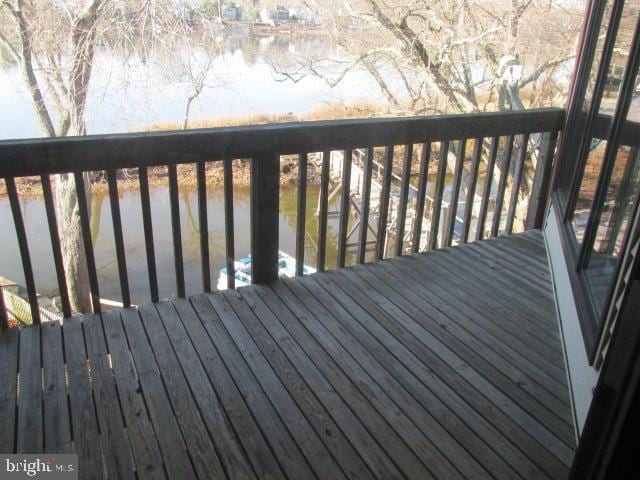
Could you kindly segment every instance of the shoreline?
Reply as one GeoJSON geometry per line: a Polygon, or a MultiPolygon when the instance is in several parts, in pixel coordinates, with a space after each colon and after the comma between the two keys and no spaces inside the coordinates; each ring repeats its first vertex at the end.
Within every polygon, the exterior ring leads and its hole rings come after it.
{"type": "MultiPolygon", "coordinates": [[[[41,180],[39,176],[21,177],[15,179],[17,194],[23,198],[34,198],[42,196],[41,180]]],[[[215,161],[206,163],[205,174],[207,187],[223,188],[224,184],[224,173],[222,161],[215,161]]],[[[245,160],[234,160],[232,164],[233,178],[233,186],[250,186],[250,163],[245,160]]],[[[118,192],[140,191],[137,169],[132,172],[122,170],[118,170],[118,192]]],[[[180,187],[197,187],[197,181],[196,164],[184,164],[177,167],[178,183],[180,187]]],[[[148,182],[150,188],[168,188],[168,169],[164,166],[148,168],[148,182]]],[[[283,161],[281,165],[280,186],[292,185],[297,182],[297,167],[295,161],[283,161]]],[[[105,174],[101,171],[91,179],[91,191],[95,194],[108,194],[108,187],[105,174]]],[[[319,171],[310,163],[308,174],[308,185],[320,184],[319,171]]],[[[4,180],[0,178],[0,198],[8,197],[4,180]]],[[[51,187],[55,190],[55,185],[51,187]]]]}

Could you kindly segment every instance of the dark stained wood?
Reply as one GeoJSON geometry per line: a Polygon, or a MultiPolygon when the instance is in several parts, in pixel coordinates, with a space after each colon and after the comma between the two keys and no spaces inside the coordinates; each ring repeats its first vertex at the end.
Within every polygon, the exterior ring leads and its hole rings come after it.
{"type": "Polygon", "coordinates": [[[306,216],[307,186],[307,153],[298,154],[298,182],[297,201],[296,234],[296,261],[295,274],[298,276],[302,275],[304,270],[304,257],[306,216]]]}
{"type": "Polygon", "coordinates": [[[367,245],[367,236],[369,228],[370,197],[371,189],[373,161],[373,148],[369,147],[366,151],[364,162],[363,175],[363,186],[361,198],[361,209],[360,216],[361,220],[359,229],[358,242],[358,257],[357,261],[361,264],[365,262],[365,257],[367,245]]]}
{"type": "Polygon", "coordinates": [[[232,160],[228,157],[224,159],[223,167],[224,171],[224,183],[225,239],[226,264],[227,272],[227,288],[235,288],[235,236],[233,210],[233,179],[232,160]]]}
{"type": "Polygon", "coordinates": [[[453,238],[456,220],[459,196],[460,191],[465,158],[466,140],[463,139],[458,142],[458,151],[456,155],[456,160],[453,175],[453,182],[450,200],[449,211],[449,217],[447,221],[444,241],[443,239],[444,246],[450,246],[453,238]]]}
{"type": "Polygon", "coordinates": [[[209,245],[208,217],[207,212],[207,188],[206,181],[205,162],[198,162],[196,166],[197,172],[198,206],[199,230],[202,274],[203,290],[207,292],[211,291],[211,281],[209,245]]]}
{"type": "Polygon", "coordinates": [[[15,453],[15,447],[16,437],[15,435],[17,400],[18,358],[19,328],[11,328],[0,331],[0,365],[3,365],[0,369],[0,407],[2,414],[0,417],[0,452],[7,453],[15,453]]]}
{"type": "Polygon", "coordinates": [[[437,248],[438,234],[440,225],[440,221],[442,202],[447,165],[447,159],[449,148],[449,140],[440,143],[438,171],[435,189],[435,193],[433,203],[433,209],[430,222],[430,235],[428,243],[428,249],[433,250],[437,248]]]}
{"type": "Polygon", "coordinates": [[[491,187],[493,180],[493,176],[499,144],[499,137],[493,137],[491,143],[490,151],[488,159],[488,164],[486,170],[482,196],[480,209],[476,229],[475,240],[481,240],[484,236],[485,225],[491,193],[491,187]]]}
{"type": "Polygon", "coordinates": [[[420,242],[422,230],[422,225],[424,214],[426,195],[426,189],[428,178],[428,171],[431,154],[431,141],[422,144],[420,162],[419,179],[416,209],[416,216],[414,226],[412,242],[412,253],[418,253],[420,246],[420,242]]]}
{"type": "Polygon", "coordinates": [[[93,246],[85,187],[83,172],[75,171],[74,176],[78,205],[78,210],[82,233],[84,252],[86,258],[93,313],[100,313],[101,309],[99,288],[93,246]]]}
{"type": "Polygon", "coordinates": [[[529,134],[521,135],[520,147],[516,161],[512,184],[507,216],[507,221],[505,229],[505,234],[511,234],[513,230],[513,225],[515,217],[515,213],[518,201],[519,194],[525,167],[525,162],[529,144],[529,134]]]}
{"type": "Polygon", "coordinates": [[[69,299],[66,279],[61,251],[60,240],[51,186],[51,181],[49,175],[42,175],[41,181],[49,231],[51,241],[53,258],[58,284],[63,314],[65,318],[71,316],[71,311],[69,299]]]}
{"type": "Polygon", "coordinates": [[[322,153],[321,180],[319,197],[318,220],[317,270],[321,272],[325,270],[326,246],[326,240],[328,205],[329,185],[330,158],[331,152],[325,149],[322,153]]]}
{"type": "Polygon", "coordinates": [[[511,158],[513,153],[514,141],[514,137],[510,136],[507,141],[507,146],[500,169],[500,177],[498,183],[498,190],[496,194],[495,203],[493,213],[493,221],[491,231],[491,236],[497,236],[499,231],[501,220],[506,186],[510,171],[511,158]]]}
{"type": "Polygon", "coordinates": [[[87,171],[157,166],[179,162],[183,163],[205,161],[215,158],[254,158],[277,152],[281,154],[293,154],[302,151],[338,150],[345,146],[364,147],[371,145],[400,145],[424,142],[425,131],[435,141],[463,138],[473,138],[561,130],[564,122],[564,111],[560,109],[535,110],[396,118],[310,122],[165,132],[155,132],[1,141],[0,146],[0,177],[39,175],[70,172],[81,168],[87,171]]]}
{"type": "Polygon", "coordinates": [[[251,245],[252,267],[252,283],[259,284],[274,281],[278,276],[279,218],[279,187],[280,157],[271,153],[251,159],[251,245]]]}
{"type": "Polygon", "coordinates": [[[179,207],[177,170],[176,165],[168,165],[169,185],[169,194],[172,232],[175,274],[176,282],[176,297],[185,297],[185,284],[182,245],[181,230],[180,211],[179,207]]]}
{"type": "Polygon", "coordinates": [[[35,453],[42,452],[44,439],[41,379],[41,357],[40,328],[36,326],[32,328],[23,329],[20,333],[19,342],[19,359],[20,379],[18,401],[18,411],[16,431],[17,435],[16,444],[16,453],[35,453]]]}
{"type": "Polygon", "coordinates": [[[353,149],[347,147],[343,152],[342,176],[341,183],[341,190],[339,210],[340,214],[339,218],[337,264],[338,267],[344,267],[346,259],[347,239],[347,232],[350,219],[349,215],[351,198],[350,185],[353,149]]]}
{"type": "Polygon", "coordinates": [[[62,325],[56,322],[0,331],[0,399],[3,415],[0,443],[4,451],[25,450],[79,453],[82,478],[312,478],[565,479],[573,457],[574,439],[565,372],[542,233],[527,232],[344,269],[143,306],[66,319],[62,325]]]}
{"type": "Polygon", "coordinates": [[[147,267],[150,290],[150,297],[152,302],[157,302],[159,299],[157,274],[153,233],[148,178],[148,172],[146,167],[139,167],[139,180],[141,204],[145,242],[145,247],[147,263],[147,267]]]}
{"type": "Polygon", "coordinates": [[[129,284],[127,272],[126,259],[123,235],[118,192],[117,179],[115,170],[108,170],[107,175],[110,205],[113,229],[119,277],[123,305],[126,309],[131,306],[130,297],[129,284]]]}
{"type": "Polygon", "coordinates": [[[470,169],[470,174],[465,207],[463,223],[463,228],[461,236],[461,242],[464,243],[468,242],[471,229],[472,216],[475,199],[476,188],[478,177],[478,173],[482,152],[483,143],[484,139],[480,138],[476,138],[474,141],[474,148],[472,156],[472,161],[470,169]]]}
{"type": "Polygon", "coordinates": [[[392,170],[394,151],[393,145],[388,145],[385,147],[384,174],[379,203],[379,218],[377,234],[376,251],[376,260],[384,259],[387,228],[387,224],[391,185],[392,179],[392,170]]]}
{"type": "Polygon", "coordinates": [[[40,323],[40,316],[31,260],[23,218],[19,200],[16,189],[14,178],[5,178],[5,183],[9,199],[20,253],[28,296],[31,312],[33,322],[36,324],[40,323]]]}
{"type": "Polygon", "coordinates": [[[4,298],[4,294],[2,285],[0,285],[0,329],[4,330],[9,327],[8,317],[8,313],[6,307],[4,298]]]}
{"type": "Polygon", "coordinates": [[[534,228],[538,229],[542,228],[547,204],[547,200],[551,186],[551,176],[558,135],[557,131],[544,134],[538,157],[536,168],[532,185],[525,227],[526,229],[530,229],[534,228]]]}
{"type": "Polygon", "coordinates": [[[67,453],[71,451],[71,436],[69,414],[69,408],[67,398],[65,376],[65,363],[62,344],[62,329],[60,323],[56,321],[43,324],[41,328],[42,359],[43,375],[43,403],[44,425],[44,453],[67,453]]]}
{"type": "Polygon", "coordinates": [[[398,256],[402,255],[403,251],[404,237],[408,199],[409,188],[411,173],[411,167],[413,156],[413,144],[409,144],[404,146],[402,173],[402,178],[401,182],[399,203],[398,207],[395,249],[395,255],[398,256]]]}

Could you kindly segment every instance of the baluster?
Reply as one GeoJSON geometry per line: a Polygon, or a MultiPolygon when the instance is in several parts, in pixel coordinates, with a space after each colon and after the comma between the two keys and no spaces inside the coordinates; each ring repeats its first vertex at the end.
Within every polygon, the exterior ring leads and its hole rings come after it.
{"type": "Polygon", "coordinates": [[[491,232],[492,237],[498,236],[503,206],[505,190],[510,168],[511,158],[513,151],[514,141],[514,137],[510,136],[508,139],[507,150],[506,150],[502,165],[502,169],[498,185],[498,188],[493,215],[493,222],[491,232]]]}
{"type": "Polygon", "coordinates": [[[296,243],[296,267],[295,272],[297,276],[303,275],[304,269],[304,256],[306,216],[307,170],[307,153],[298,154],[298,185],[297,208],[296,243]]]}
{"type": "Polygon", "coordinates": [[[279,210],[279,156],[273,153],[266,153],[252,159],[251,164],[251,238],[252,272],[252,283],[261,284],[272,282],[278,278],[279,210]]]}
{"type": "Polygon", "coordinates": [[[428,248],[433,251],[437,246],[437,240],[440,216],[441,212],[444,186],[446,176],[447,158],[449,146],[449,140],[441,141],[440,150],[438,173],[436,185],[436,190],[434,198],[434,211],[431,220],[429,244],[428,248]]]}
{"type": "Polygon", "coordinates": [[[50,237],[52,246],[53,257],[58,283],[64,318],[71,317],[71,311],[66,279],[61,251],[60,241],[50,180],[49,175],[42,175],[41,181],[50,237]]]}
{"type": "Polygon", "coordinates": [[[431,151],[431,142],[425,142],[422,147],[420,162],[419,184],[418,189],[416,209],[416,216],[413,233],[412,244],[412,253],[417,253],[419,252],[422,224],[425,209],[426,191],[428,173],[431,151]]]}
{"type": "Polygon", "coordinates": [[[325,271],[326,243],[326,237],[328,208],[330,156],[330,151],[325,149],[322,153],[321,182],[318,216],[318,240],[317,263],[317,271],[325,271]]]}
{"type": "Polygon", "coordinates": [[[235,246],[234,219],[233,196],[233,180],[232,159],[227,157],[223,161],[224,176],[225,228],[226,267],[227,269],[227,288],[231,289],[235,288],[235,246]]]}
{"type": "Polygon", "coordinates": [[[367,150],[364,162],[364,170],[361,210],[361,219],[358,243],[358,263],[364,263],[367,244],[367,236],[369,225],[370,197],[372,177],[373,157],[373,148],[369,147],[367,150]]]}
{"type": "Polygon", "coordinates": [[[5,329],[9,327],[8,318],[8,314],[6,308],[5,300],[4,299],[3,287],[0,283],[0,329],[5,329]]]}
{"type": "Polygon", "coordinates": [[[507,217],[507,221],[505,231],[508,235],[512,233],[515,216],[515,211],[517,206],[519,190],[522,180],[530,134],[523,134],[521,140],[521,145],[518,154],[517,162],[515,166],[514,174],[507,217]]]}
{"type": "Polygon", "coordinates": [[[177,169],[175,164],[168,165],[169,181],[169,192],[172,230],[176,283],[177,297],[185,297],[185,287],[181,232],[178,191],[177,169]]]}
{"type": "Polygon", "coordinates": [[[350,199],[350,182],[351,174],[352,152],[352,148],[350,147],[343,151],[342,181],[339,224],[338,251],[338,267],[341,268],[345,266],[346,254],[346,249],[347,229],[349,221],[350,199]]]}
{"type": "Polygon", "coordinates": [[[488,209],[488,205],[490,200],[491,188],[499,143],[499,137],[493,137],[492,140],[489,157],[489,161],[485,176],[485,180],[482,197],[479,215],[476,230],[476,240],[481,240],[484,236],[484,230],[488,209]]]}
{"type": "Polygon", "coordinates": [[[12,213],[21,257],[32,318],[34,324],[40,324],[40,315],[31,261],[25,228],[19,200],[15,185],[14,177],[6,177],[5,183],[10,202],[10,205],[12,213]]]}
{"type": "Polygon", "coordinates": [[[79,213],[88,272],[90,288],[92,299],[93,313],[101,313],[100,297],[95,260],[91,235],[90,225],[84,181],[82,172],[76,170],[74,177],[77,195],[79,213]]]}
{"type": "Polygon", "coordinates": [[[157,273],[155,258],[155,253],[153,231],[150,202],[147,167],[139,167],[139,180],[141,204],[144,230],[145,244],[150,291],[151,302],[158,302],[159,300],[157,273]]]}
{"type": "Polygon", "coordinates": [[[198,206],[200,247],[201,253],[202,275],[203,289],[206,293],[211,291],[210,257],[209,252],[209,236],[208,227],[207,204],[207,191],[205,166],[205,162],[198,162],[196,166],[197,170],[198,206]]]}
{"type": "Polygon", "coordinates": [[[459,148],[454,169],[454,182],[452,188],[449,212],[448,221],[448,227],[444,244],[444,246],[450,246],[453,238],[457,213],[461,180],[465,157],[466,143],[466,138],[459,141],[459,148]]]}
{"type": "Polygon", "coordinates": [[[401,256],[403,251],[404,235],[408,198],[410,180],[411,166],[413,154],[413,144],[404,145],[403,174],[401,184],[400,201],[399,199],[397,226],[396,236],[395,255],[397,256],[401,256]]]}
{"type": "Polygon", "coordinates": [[[111,212],[118,268],[123,306],[128,309],[131,304],[124,245],[117,182],[116,171],[110,168],[107,172],[107,177],[111,212]]]}
{"type": "Polygon", "coordinates": [[[525,229],[541,228],[543,224],[549,193],[553,160],[555,153],[558,131],[544,134],[543,140],[540,146],[527,214],[526,225],[525,229]]]}
{"type": "Polygon", "coordinates": [[[394,145],[385,146],[384,175],[380,197],[379,212],[379,218],[376,249],[376,259],[381,260],[384,256],[386,236],[390,191],[392,179],[392,166],[394,151],[394,145]]]}
{"type": "Polygon", "coordinates": [[[474,141],[474,148],[472,156],[472,162],[470,174],[471,174],[467,192],[463,224],[463,229],[461,239],[462,243],[467,243],[468,241],[471,225],[472,216],[475,197],[475,193],[479,167],[482,152],[483,138],[476,138],[474,141]]]}

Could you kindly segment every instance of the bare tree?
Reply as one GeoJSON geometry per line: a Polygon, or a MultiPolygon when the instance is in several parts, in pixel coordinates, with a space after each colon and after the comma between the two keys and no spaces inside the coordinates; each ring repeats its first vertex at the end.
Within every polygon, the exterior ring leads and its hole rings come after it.
{"type": "MultiPolygon", "coordinates": [[[[191,62],[192,40],[200,35],[192,29],[192,19],[184,17],[176,3],[170,0],[152,0],[141,2],[130,0],[62,0],[53,2],[36,0],[0,0],[0,46],[19,67],[32,105],[44,136],[86,135],[87,131],[85,112],[97,48],[125,49],[146,60],[163,49],[176,48],[177,42],[182,42],[187,48],[185,61],[191,62]]],[[[74,177],[71,173],[55,176],[55,201],[65,273],[72,311],[89,312],[92,306],[74,177]]],[[[188,125],[189,107],[205,86],[206,76],[213,58],[210,54],[202,66],[189,62],[186,71],[192,92],[188,95],[184,126],[188,125]]],[[[91,204],[89,178],[85,176],[85,188],[89,213],[91,204]]],[[[213,35],[214,29],[201,23],[199,31],[213,35]]]]}
{"type": "MultiPolygon", "coordinates": [[[[42,130],[43,135],[51,137],[70,135],[85,135],[86,129],[84,113],[96,46],[99,20],[106,9],[104,0],[93,0],[85,2],[61,2],[56,5],[43,2],[32,3],[19,0],[2,0],[0,5],[14,28],[12,42],[4,32],[0,38],[5,48],[12,54],[20,69],[42,130]],[[63,66],[63,44],[68,50],[68,59],[63,66]],[[59,120],[58,126],[54,127],[54,112],[59,120]],[[66,41],[62,39],[60,30],[68,34],[66,41]],[[43,73],[41,81],[36,74],[36,68],[43,73]],[[55,112],[49,106],[45,97],[49,98],[55,112]],[[56,25],[66,25],[65,29],[56,29],[56,25]],[[41,86],[41,82],[46,86],[46,96],[41,86]]],[[[55,177],[56,206],[63,259],[71,306],[74,311],[87,312],[91,310],[91,299],[78,210],[78,202],[73,174],[62,174],[55,177]]],[[[90,189],[86,188],[87,194],[90,195],[90,189]]]]}
{"type": "Polygon", "coordinates": [[[400,112],[468,112],[511,107],[501,68],[505,57],[510,56],[524,66],[524,72],[514,86],[516,91],[534,86],[538,80],[556,80],[558,70],[574,56],[576,36],[580,25],[581,12],[556,5],[548,0],[512,0],[508,2],[472,0],[303,0],[306,6],[325,18],[326,30],[332,38],[347,54],[347,58],[303,57],[276,67],[282,78],[298,80],[309,75],[325,78],[329,84],[336,84],[351,70],[364,67],[381,88],[393,110],[400,112]]]}

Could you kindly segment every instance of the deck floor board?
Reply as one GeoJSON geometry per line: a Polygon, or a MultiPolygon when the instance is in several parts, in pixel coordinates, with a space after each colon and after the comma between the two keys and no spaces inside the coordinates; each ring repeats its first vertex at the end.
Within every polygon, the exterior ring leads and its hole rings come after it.
{"type": "Polygon", "coordinates": [[[78,452],[81,478],[318,479],[454,479],[566,479],[575,449],[568,390],[544,242],[541,232],[532,231],[434,251],[231,291],[205,294],[96,315],[74,317],[61,322],[0,332],[2,423],[0,442],[3,452],[78,452]]]}

